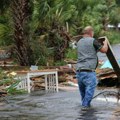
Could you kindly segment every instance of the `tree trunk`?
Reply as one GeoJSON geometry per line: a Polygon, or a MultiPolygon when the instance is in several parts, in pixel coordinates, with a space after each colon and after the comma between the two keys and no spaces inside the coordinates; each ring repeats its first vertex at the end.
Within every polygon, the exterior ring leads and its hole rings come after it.
{"type": "Polygon", "coordinates": [[[32,62],[31,59],[32,51],[30,47],[29,38],[29,30],[28,26],[29,18],[29,0],[12,0],[12,4],[11,4],[13,16],[14,26],[14,34],[15,52],[18,61],[21,66],[28,66],[33,63],[32,62]]]}

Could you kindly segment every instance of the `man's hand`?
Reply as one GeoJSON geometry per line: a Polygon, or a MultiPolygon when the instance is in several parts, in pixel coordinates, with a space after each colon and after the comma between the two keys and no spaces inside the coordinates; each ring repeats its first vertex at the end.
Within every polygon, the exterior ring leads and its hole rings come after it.
{"type": "Polygon", "coordinates": [[[102,40],[103,46],[100,50],[100,52],[105,53],[107,53],[108,47],[108,41],[107,37],[102,37],[104,38],[99,38],[102,40]]]}

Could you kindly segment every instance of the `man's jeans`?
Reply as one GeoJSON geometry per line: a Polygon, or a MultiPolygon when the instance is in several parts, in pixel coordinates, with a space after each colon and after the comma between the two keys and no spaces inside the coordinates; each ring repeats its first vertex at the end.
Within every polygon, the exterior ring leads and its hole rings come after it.
{"type": "Polygon", "coordinates": [[[79,88],[82,102],[82,106],[88,107],[89,105],[90,107],[90,103],[93,97],[94,93],[96,87],[98,82],[97,83],[96,73],[94,72],[77,72],[76,74],[77,76],[79,88]]]}

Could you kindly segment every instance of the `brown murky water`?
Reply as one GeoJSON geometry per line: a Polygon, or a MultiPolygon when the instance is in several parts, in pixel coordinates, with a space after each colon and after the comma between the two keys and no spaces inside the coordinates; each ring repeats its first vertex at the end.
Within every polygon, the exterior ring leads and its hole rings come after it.
{"type": "MultiPolygon", "coordinates": [[[[107,101],[109,102],[98,100],[99,99],[94,99],[92,103],[92,108],[86,111],[83,111],[81,110],[79,93],[78,90],[74,90],[72,91],[61,91],[57,93],[46,93],[43,91],[38,91],[34,92],[31,94],[12,96],[11,96],[7,98],[9,102],[2,105],[0,105],[0,120],[120,120],[119,110],[117,111],[116,111],[119,107],[120,105],[115,102],[113,102],[107,101]]],[[[99,98],[103,98],[102,96],[98,96],[99,98]]],[[[101,91],[96,91],[96,93],[100,92],[101,91]]]]}

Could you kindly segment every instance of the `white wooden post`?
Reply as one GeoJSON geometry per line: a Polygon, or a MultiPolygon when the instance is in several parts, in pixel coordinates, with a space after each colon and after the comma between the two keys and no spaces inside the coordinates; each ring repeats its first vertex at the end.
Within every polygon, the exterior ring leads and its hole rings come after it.
{"type": "Polygon", "coordinates": [[[48,91],[48,86],[47,75],[45,75],[45,90],[48,91]]]}
{"type": "Polygon", "coordinates": [[[58,92],[58,75],[57,70],[55,74],[56,78],[55,76],[56,80],[56,92],[58,92]]]}
{"type": "Polygon", "coordinates": [[[52,91],[54,91],[53,87],[54,89],[54,83],[53,78],[54,80],[53,75],[52,73],[51,76],[51,87],[52,91]]]}
{"type": "Polygon", "coordinates": [[[30,77],[28,72],[27,74],[27,80],[28,92],[28,93],[32,92],[29,90],[31,89],[30,86],[30,77]]]}
{"type": "Polygon", "coordinates": [[[52,74],[50,74],[50,89],[52,92],[52,74]]]}
{"type": "Polygon", "coordinates": [[[56,77],[54,73],[53,75],[53,86],[54,84],[53,88],[55,92],[56,89],[56,77]]]}

